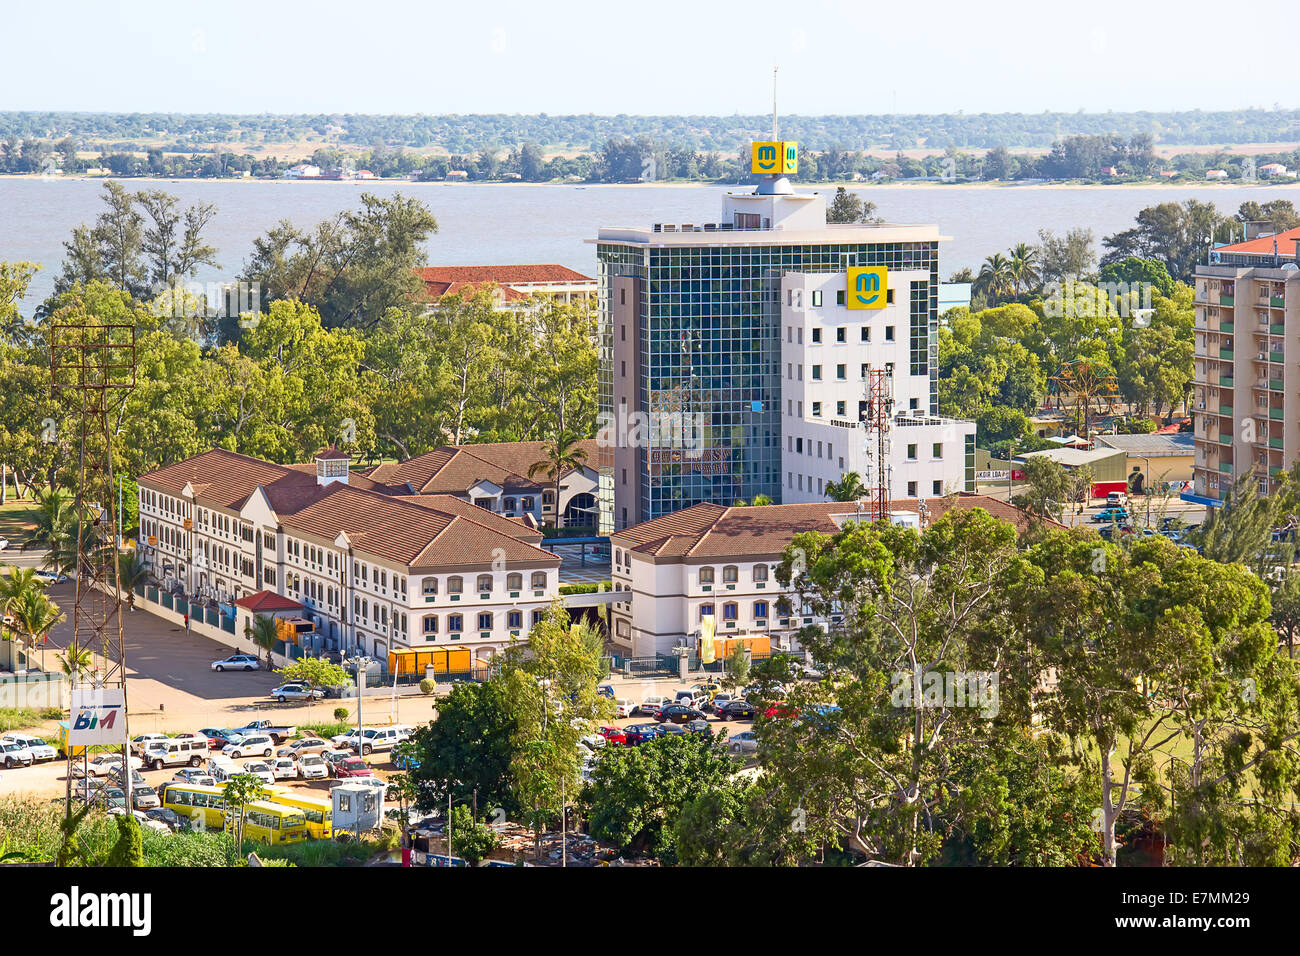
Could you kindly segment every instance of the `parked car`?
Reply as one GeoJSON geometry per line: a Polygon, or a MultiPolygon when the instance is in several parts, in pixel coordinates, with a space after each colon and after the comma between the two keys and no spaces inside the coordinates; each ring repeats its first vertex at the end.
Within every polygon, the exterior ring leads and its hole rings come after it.
{"type": "Polygon", "coordinates": [[[199,731],[208,741],[209,749],[218,750],[235,741],[235,737],[242,737],[229,728],[206,728],[199,731]]]}
{"type": "Polygon", "coordinates": [[[334,765],[334,774],[336,778],[366,777],[373,777],[373,772],[369,765],[362,759],[356,756],[347,756],[334,765]]]}
{"type": "Polygon", "coordinates": [[[607,739],[599,733],[592,733],[581,737],[579,743],[589,751],[595,751],[604,748],[608,743],[607,739]]]}
{"type": "Polygon", "coordinates": [[[328,777],[330,767],[319,754],[313,753],[302,754],[296,761],[298,774],[303,779],[322,779],[328,777]]]}
{"type": "Polygon", "coordinates": [[[1126,508],[1116,507],[1112,508],[1108,507],[1102,509],[1091,516],[1090,521],[1094,523],[1109,523],[1113,522],[1128,523],[1130,516],[1126,508]]]}
{"type": "Polygon", "coordinates": [[[258,734],[253,734],[242,738],[239,742],[230,744],[222,748],[222,753],[227,756],[236,759],[251,755],[259,754],[265,757],[270,757],[274,750],[274,743],[270,735],[258,734]]]}
{"type": "Polygon", "coordinates": [[[288,701],[319,700],[325,696],[324,690],[320,688],[314,688],[309,684],[301,682],[291,682],[276,687],[269,692],[269,696],[283,703],[288,701]]]}
{"type": "Polygon", "coordinates": [[[187,763],[192,767],[198,767],[209,752],[207,741],[199,736],[191,738],[167,738],[150,741],[141,753],[142,760],[154,770],[160,770],[167,766],[174,766],[187,763]]]}
{"type": "Polygon", "coordinates": [[[294,759],[287,757],[276,757],[269,760],[270,767],[275,780],[288,779],[297,779],[299,776],[299,771],[297,763],[294,759]]]}
{"type": "Polygon", "coordinates": [[[673,723],[663,723],[660,727],[662,735],[681,736],[686,736],[688,733],[684,725],[673,723]]]}
{"type": "Polygon", "coordinates": [[[160,804],[158,793],[153,787],[146,785],[137,786],[133,785],[131,791],[132,801],[134,809],[143,811],[158,808],[160,804]]]}
{"type": "Polygon", "coordinates": [[[125,792],[118,786],[109,786],[94,792],[91,798],[97,804],[104,807],[110,814],[114,811],[125,812],[126,808],[126,799],[125,792]]]}
{"type": "Polygon", "coordinates": [[[277,750],[277,756],[284,757],[296,758],[308,753],[319,753],[332,745],[323,739],[315,737],[307,737],[294,742],[277,750]]]}
{"type": "Polygon", "coordinates": [[[40,580],[49,585],[66,583],[71,580],[70,576],[52,571],[39,569],[35,571],[35,576],[40,580]]]}
{"type": "Polygon", "coordinates": [[[285,739],[297,737],[297,727],[293,725],[276,725],[272,721],[264,719],[250,721],[245,725],[235,729],[236,733],[247,735],[254,734],[260,734],[269,735],[277,745],[282,744],[285,739]]]}
{"type": "MultiPolygon", "coordinates": [[[[74,761],[73,766],[73,776],[77,777],[83,774],[95,777],[112,773],[120,773],[122,765],[121,755],[117,753],[100,753],[87,761],[83,769],[83,765],[74,761]]],[[[133,755],[129,759],[129,765],[132,770],[138,770],[143,766],[143,762],[137,757],[133,755]]]]}
{"type": "Polygon", "coordinates": [[[752,731],[746,731],[729,737],[727,743],[728,752],[734,755],[742,755],[757,754],[758,745],[756,734],[752,731]]]}
{"type": "Polygon", "coordinates": [[[603,726],[598,729],[597,733],[604,738],[608,745],[620,746],[624,746],[628,744],[628,739],[626,734],[622,729],[615,726],[603,726]]]}
{"type": "Polygon", "coordinates": [[[625,718],[632,717],[637,710],[638,706],[635,702],[629,699],[620,699],[615,700],[615,708],[616,716],[620,718],[625,718]]]}
{"type": "Polygon", "coordinates": [[[6,550],[8,548],[10,543],[7,537],[0,536],[0,551],[6,550]]]}
{"type": "Polygon", "coordinates": [[[326,764],[329,770],[330,775],[334,775],[334,767],[340,762],[353,756],[350,751],[342,749],[327,749],[320,753],[321,758],[326,764]]]}
{"type": "Polygon", "coordinates": [[[667,698],[660,696],[652,696],[644,699],[637,708],[641,716],[655,716],[662,707],[673,702],[667,698]]]}
{"type": "Polygon", "coordinates": [[[218,672],[222,672],[226,670],[234,670],[255,671],[259,669],[260,663],[258,658],[249,654],[235,654],[211,663],[211,669],[218,672]]]}
{"type": "Polygon", "coordinates": [[[615,700],[614,688],[609,684],[602,684],[597,686],[597,694],[605,697],[611,700],[615,700]]]}
{"type": "Polygon", "coordinates": [[[649,741],[662,734],[662,729],[659,725],[645,724],[634,724],[623,728],[627,744],[635,746],[649,741]]]}
{"type": "Polygon", "coordinates": [[[161,807],[157,807],[146,811],[145,815],[147,820],[151,820],[163,825],[171,832],[176,832],[182,828],[182,821],[178,814],[173,810],[161,807]]]}
{"type": "Polygon", "coordinates": [[[212,776],[209,772],[200,769],[192,768],[187,768],[179,771],[173,776],[172,780],[182,783],[205,786],[215,786],[215,782],[212,776]]]}
{"type": "Polygon", "coordinates": [[[718,709],[735,698],[730,693],[720,692],[715,694],[698,708],[705,713],[716,713],[718,709]]]}
{"type": "Polygon", "coordinates": [[[355,740],[348,745],[353,749],[359,749],[360,754],[364,756],[373,752],[391,751],[395,746],[409,738],[414,729],[405,725],[397,725],[392,727],[363,729],[359,741],[355,740]]]}
{"type": "Polygon", "coordinates": [[[3,755],[3,764],[5,768],[10,769],[19,766],[31,766],[35,760],[32,752],[25,744],[14,741],[0,742],[0,751],[3,755]]]}
{"type": "Polygon", "coordinates": [[[33,762],[56,759],[58,755],[56,748],[49,744],[42,738],[28,734],[17,732],[10,732],[0,737],[0,743],[17,743],[26,747],[32,754],[33,762]]]}
{"type": "Polygon", "coordinates": [[[669,721],[677,724],[681,724],[693,721],[706,719],[706,715],[694,707],[683,704],[672,704],[660,709],[655,719],[661,723],[669,721]]]}
{"type": "Polygon", "coordinates": [[[759,712],[756,705],[745,699],[733,699],[720,706],[715,712],[717,717],[722,720],[753,720],[759,712]]]}
{"type": "Polygon", "coordinates": [[[161,741],[165,741],[169,739],[166,734],[158,733],[145,733],[132,738],[130,742],[130,749],[133,753],[142,754],[147,748],[150,743],[161,741]]]}
{"type": "Polygon", "coordinates": [[[693,734],[712,735],[713,731],[712,726],[705,720],[693,720],[682,726],[688,733],[693,734]]]}
{"type": "Polygon", "coordinates": [[[1114,491],[1107,493],[1106,504],[1107,508],[1113,508],[1126,507],[1129,503],[1127,494],[1123,492],[1114,491]]]}
{"type": "Polygon", "coordinates": [[[273,785],[277,779],[269,762],[265,761],[249,761],[243,764],[243,772],[256,776],[268,783],[273,785]]]}

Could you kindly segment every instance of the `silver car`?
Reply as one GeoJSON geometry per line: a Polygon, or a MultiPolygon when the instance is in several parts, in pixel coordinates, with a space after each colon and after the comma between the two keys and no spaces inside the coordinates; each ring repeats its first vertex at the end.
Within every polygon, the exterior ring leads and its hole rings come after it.
{"type": "Polygon", "coordinates": [[[281,702],[320,699],[324,698],[324,689],[314,688],[308,684],[296,682],[290,682],[275,688],[269,692],[269,696],[281,702]]]}
{"type": "Polygon", "coordinates": [[[758,745],[756,734],[752,731],[745,731],[729,737],[727,741],[728,752],[733,755],[749,755],[757,753],[758,745]]]}

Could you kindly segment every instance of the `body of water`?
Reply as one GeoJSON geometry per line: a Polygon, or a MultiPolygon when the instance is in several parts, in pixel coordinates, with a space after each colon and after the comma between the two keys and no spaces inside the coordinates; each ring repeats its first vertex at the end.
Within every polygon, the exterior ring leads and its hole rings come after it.
{"type": "MultiPolygon", "coordinates": [[[[241,270],[255,238],[284,218],[306,229],[346,208],[356,208],[361,191],[384,195],[400,192],[423,199],[435,213],[440,229],[428,242],[429,264],[558,263],[594,276],[595,248],[585,243],[600,227],[718,221],[722,195],[736,186],[553,186],[514,184],[372,183],[182,180],[151,183],[124,181],[128,189],[159,188],[178,196],[184,205],[200,200],[216,204],[218,211],[205,236],[218,250],[219,269],[206,268],[196,277],[202,281],[232,281],[241,270]]],[[[953,240],[942,247],[941,275],[966,266],[974,268],[987,256],[1019,241],[1036,242],[1039,228],[1061,232],[1078,226],[1093,229],[1099,254],[1102,237],[1130,227],[1138,210],[1160,202],[1197,198],[1213,202],[1228,215],[1247,200],[1300,199],[1300,186],[1123,187],[1011,186],[990,188],[917,186],[863,187],[854,190],[877,205],[879,215],[895,223],[935,223],[953,240]]],[[[77,224],[92,222],[101,209],[102,183],[85,179],[0,178],[0,260],[28,260],[42,265],[26,303],[27,307],[49,295],[63,257],[63,243],[77,224]]]]}

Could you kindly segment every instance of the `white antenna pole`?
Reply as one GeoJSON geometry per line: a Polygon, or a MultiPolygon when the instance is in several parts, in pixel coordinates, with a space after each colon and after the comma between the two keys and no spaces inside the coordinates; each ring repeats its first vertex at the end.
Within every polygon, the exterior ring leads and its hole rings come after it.
{"type": "Polygon", "coordinates": [[[777,74],[779,70],[779,66],[774,66],[773,75],[773,115],[772,138],[774,142],[779,140],[778,129],[777,98],[777,74]]]}

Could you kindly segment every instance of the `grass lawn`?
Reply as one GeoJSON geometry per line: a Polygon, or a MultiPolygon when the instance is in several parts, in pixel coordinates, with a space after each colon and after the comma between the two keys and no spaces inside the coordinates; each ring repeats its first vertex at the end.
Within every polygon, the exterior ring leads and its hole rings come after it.
{"type": "Polygon", "coordinates": [[[34,525],[31,515],[34,510],[34,504],[30,499],[9,499],[0,509],[0,536],[9,539],[10,549],[17,550],[27,540],[34,525]]]}

